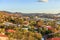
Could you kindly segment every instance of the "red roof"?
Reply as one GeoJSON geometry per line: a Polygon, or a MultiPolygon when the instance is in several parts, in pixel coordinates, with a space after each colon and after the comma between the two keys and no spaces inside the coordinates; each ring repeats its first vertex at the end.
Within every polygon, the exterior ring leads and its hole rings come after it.
{"type": "Polygon", "coordinates": [[[46,39],[49,40],[60,40],[60,38],[48,38],[50,39],[46,39]]]}
{"type": "Polygon", "coordinates": [[[52,27],[50,26],[45,26],[49,29],[47,30],[52,30],[52,27]]]}
{"type": "Polygon", "coordinates": [[[0,34],[0,37],[7,37],[7,35],[0,34]]]}
{"type": "Polygon", "coordinates": [[[15,32],[15,30],[9,29],[8,28],[7,32],[13,32],[11,33],[15,32]]]}

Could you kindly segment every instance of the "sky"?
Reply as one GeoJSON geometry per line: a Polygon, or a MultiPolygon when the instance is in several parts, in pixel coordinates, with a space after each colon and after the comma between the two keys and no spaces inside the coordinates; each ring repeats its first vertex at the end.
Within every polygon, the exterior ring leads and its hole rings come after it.
{"type": "Polygon", "coordinates": [[[45,2],[41,1],[43,2],[38,2],[38,0],[0,0],[0,11],[5,11],[16,12],[29,13],[59,13],[60,11],[60,0],[48,0],[48,2],[45,2]]]}

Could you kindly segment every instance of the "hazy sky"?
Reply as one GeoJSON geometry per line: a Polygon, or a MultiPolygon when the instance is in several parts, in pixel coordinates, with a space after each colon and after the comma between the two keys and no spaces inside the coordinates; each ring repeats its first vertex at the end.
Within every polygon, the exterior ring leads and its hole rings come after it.
{"type": "Polygon", "coordinates": [[[39,13],[41,12],[50,13],[48,12],[52,13],[56,13],[60,12],[60,0],[48,0],[48,2],[38,2],[38,0],[0,0],[0,10],[3,11],[7,11],[18,12],[31,13],[36,13],[34,12],[39,13]]]}

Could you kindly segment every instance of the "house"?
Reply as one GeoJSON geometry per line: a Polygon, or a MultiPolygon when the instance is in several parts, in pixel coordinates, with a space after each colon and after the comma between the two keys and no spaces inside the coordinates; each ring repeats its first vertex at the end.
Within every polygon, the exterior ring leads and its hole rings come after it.
{"type": "Polygon", "coordinates": [[[8,29],[7,32],[9,32],[14,33],[15,31],[16,30],[8,29]]]}
{"type": "Polygon", "coordinates": [[[17,24],[14,24],[10,22],[4,22],[3,25],[10,26],[17,26],[17,24]]]}
{"type": "Polygon", "coordinates": [[[49,38],[46,40],[60,40],[60,38],[49,38]]]}
{"type": "Polygon", "coordinates": [[[8,37],[6,35],[0,34],[0,40],[8,40],[8,37]]]}

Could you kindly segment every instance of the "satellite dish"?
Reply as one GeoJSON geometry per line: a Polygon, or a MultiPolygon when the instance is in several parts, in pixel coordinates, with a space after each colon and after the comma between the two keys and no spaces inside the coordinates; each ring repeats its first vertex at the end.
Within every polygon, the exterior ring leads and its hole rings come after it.
{"type": "Polygon", "coordinates": [[[38,2],[48,2],[48,0],[38,0],[38,2]]]}

